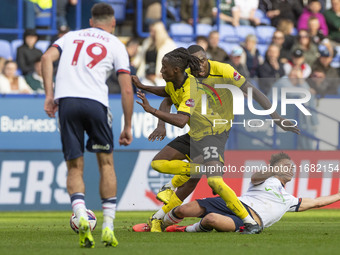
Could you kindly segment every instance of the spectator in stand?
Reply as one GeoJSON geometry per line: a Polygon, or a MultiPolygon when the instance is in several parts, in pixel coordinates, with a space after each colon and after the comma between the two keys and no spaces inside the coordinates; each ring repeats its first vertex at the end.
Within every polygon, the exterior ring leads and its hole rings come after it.
{"type": "Polygon", "coordinates": [[[207,51],[208,50],[209,42],[207,37],[203,36],[197,36],[196,40],[196,44],[200,46],[205,50],[203,51],[207,51]]]}
{"type": "Polygon", "coordinates": [[[291,50],[291,48],[295,42],[296,39],[294,35],[293,37],[294,28],[294,24],[291,20],[285,19],[283,19],[279,21],[277,28],[277,30],[282,31],[284,35],[285,39],[283,44],[282,47],[290,52],[291,50]]]}
{"type": "Polygon", "coordinates": [[[235,5],[239,12],[239,24],[242,25],[253,25],[255,26],[260,25],[261,22],[260,19],[255,16],[255,11],[258,9],[259,5],[259,0],[250,0],[252,1],[246,0],[235,0],[235,5]]]}
{"type": "Polygon", "coordinates": [[[319,96],[323,97],[326,95],[335,95],[338,93],[338,89],[339,85],[337,81],[333,79],[329,79],[326,75],[326,74],[323,68],[317,67],[313,70],[313,71],[309,79],[308,78],[308,82],[312,90],[312,93],[319,96]]]}
{"type": "Polygon", "coordinates": [[[300,30],[297,37],[298,39],[298,41],[294,44],[292,48],[292,52],[293,52],[298,49],[299,49],[303,50],[304,54],[305,62],[309,65],[311,66],[319,56],[319,52],[317,47],[311,40],[311,38],[307,30],[300,30]]]}
{"type": "Polygon", "coordinates": [[[283,47],[285,42],[285,37],[283,32],[279,30],[276,30],[273,34],[272,41],[271,43],[276,45],[279,47],[280,51],[279,61],[282,63],[286,63],[290,57],[290,51],[283,47]]]}
{"type": "Polygon", "coordinates": [[[247,70],[248,68],[250,74],[250,78],[258,77],[258,70],[259,66],[263,63],[263,59],[258,50],[256,46],[257,44],[257,37],[254,35],[248,35],[245,40],[244,44],[242,46],[244,50],[244,53],[241,59],[242,63],[247,65],[247,70]]]}
{"type": "Polygon", "coordinates": [[[24,20],[25,28],[28,29],[35,29],[36,27],[35,20],[36,16],[39,16],[42,10],[48,9],[52,8],[52,0],[24,0],[24,15],[25,19],[24,20]]]}
{"type": "Polygon", "coordinates": [[[320,23],[318,19],[318,18],[312,16],[312,17],[309,18],[308,23],[308,32],[311,38],[311,40],[314,44],[318,45],[326,38],[323,33],[320,29],[320,23]]]}
{"type": "Polygon", "coordinates": [[[325,73],[326,77],[330,79],[334,79],[339,78],[338,71],[330,65],[332,61],[333,57],[331,53],[327,47],[323,45],[320,45],[319,49],[320,53],[320,56],[315,62],[312,66],[312,70],[319,69],[323,70],[325,73]]]}
{"type": "Polygon", "coordinates": [[[258,77],[262,79],[259,80],[259,87],[262,92],[266,95],[268,95],[271,90],[272,86],[277,80],[285,75],[284,68],[283,70],[283,65],[279,60],[280,52],[280,48],[279,46],[275,44],[271,44],[268,48],[266,54],[264,63],[259,67],[258,73],[258,77]]]}
{"type": "Polygon", "coordinates": [[[4,66],[5,62],[7,61],[4,57],[0,57],[0,75],[2,73],[4,66]]]}
{"type": "Polygon", "coordinates": [[[330,39],[338,43],[340,43],[340,0],[333,0],[331,1],[332,5],[332,8],[324,12],[324,14],[329,30],[329,39],[330,39]]]}
{"type": "Polygon", "coordinates": [[[63,30],[64,28],[65,30],[68,26],[67,20],[66,18],[69,5],[77,5],[78,1],[79,0],[56,0],[57,4],[56,8],[57,14],[57,27],[63,30]]]}
{"type": "Polygon", "coordinates": [[[244,52],[242,47],[238,46],[237,46],[233,48],[230,54],[230,60],[226,62],[229,64],[237,70],[240,74],[246,78],[250,77],[249,76],[249,72],[246,66],[247,65],[242,64],[241,61],[241,57],[244,52]]]}
{"type": "Polygon", "coordinates": [[[0,75],[0,94],[32,94],[33,92],[29,85],[27,84],[25,80],[22,76],[18,76],[16,75],[18,68],[18,67],[16,62],[11,60],[7,60],[4,65],[3,73],[1,74],[0,75]]]}
{"type": "MultiPolygon", "coordinates": [[[[212,25],[213,21],[213,8],[215,5],[215,1],[213,0],[198,0],[198,23],[208,24],[212,25]]],[[[182,0],[181,2],[181,6],[180,13],[182,20],[187,23],[192,25],[193,23],[193,0],[182,0]]]]}
{"type": "MultiPolygon", "coordinates": [[[[220,6],[219,4],[220,12],[219,16],[220,22],[220,24],[230,24],[234,26],[238,26],[240,25],[239,21],[240,15],[240,9],[236,7],[235,6],[235,0],[220,0],[220,6]]],[[[213,13],[216,18],[217,15],[217,8],[215,8],[213,13]]]]}
{"type": "Polygon", "coordinates": [[[271,21],[271,25],[277,27],[279,23],[279,21],[283,19],[287,19],[291,20],[295,25],[296,23],[298,18],[301,14],[303,9],[302,3],[296,0],[260,0],[259,5],[259,9],[261,9],[267,16],[271,21]]]}
{"type": "Polygon", "coordinates": [[[150,36],[144,40],[137,54],[132,63],[137,69],[137,76],[144,77],[147,68],[151,63],[155,64],[155,73],[158,78],[162,77],[160,72],[162,65],[161,61],[165,54],[171,51],[176,48],[176,44],[174,42],[169,36],[167,32],[163,23],[161,22],[157,22],[150,26],[150,36]]]}
{"type": "Polygon", "coordinates": [[[35,93],[42,94],[44,94],[45,90],[44,92],[42,73],[41,66],[41,58],[37,58],[34,65],[34,72],[29,74],[25,76],[25,79],[27,83],[35,93]]]}
{"type": "Polygon", "coordinates": [[[34,72],[34,64],[37,58],[40,58],[43,54],[39,49],[35,48],[35,45],[38,40],[38,36],[35,30],[33,29],[27,29],[24,34],[24,41],[23,45],[18,48],[17,51],[17,60],[18,66],[21,70],[23,75],[26,75],[30,73],[34,72]]]}
{"type": "Polygon", "coordinates": [[[321,8],[321,3],[317,0],[309,0],[308,2],[308,6],[304,8],[303,12],[299,18],[297,26],[298,30],[308,30],[309,20],[312,16],[318,19],[320,26],[320,31],[324,36],[328,36],[328,29],[325,18],[321,12],[320,14],[321,8]]]}
{"type": "MultiPolygon", "coordinates": [[[[283,77],[276,82],[273,86],[273,88],[278,88],[278,98],[281,98],[280,89],[283,88],[302,88],[308,90],[313,93],[313,91],[309,85],[303,77],[302,69],[295,67],[291,69],[288,75],[283,77]]],[[[314,136],[316,126],[318,123],[317,115],[312,113],[312,116],[307,116],[300,111],[298,111],[299,117],[298,116],[299,122],[299,126],[301,130],[310,134],[314,136]]],[[[298,149],[303,150],[313,150],[313,140],[303,135],[298,135],[298,149]]],[[[316,103],[315,96],[312,94],[311,98],[305,105],[312,108],[316,109],[316,103]]],[[[299,98],[303,95],[300,93],[288,93],[288,97],[293,98],[299,98]]]]}
{"type": "Polygon", "coordinates": [[[224,62],[225,62],[229,59],[228,55],[223,49],[218,46],[219,42],[219,32],[217,31],[211,31],[208,38],[209,45],[207,51],[208,55],[210,55],[210,59],[215,61],[224,62]]]}
{"type": "Polygon", "coordinates": [[[155,66],[153,63],[149,65],[148,66],[146,70],[145,76],[146,77],[142,78],[141,82],[146,85],[151,86],[164,86],[163,80],[155,75],[155,66]]]}
{"type": "Polygon", "coordinates": [[[291,60],[284,64],[284,67],[285,75],[289,75],[292,69],[300,69],[302,73],[302,77],[305,79],[309,77],[312,71],[311,67],[305,62],[304,53],[302,49],[296,49],[292,54],[291,60]]]}

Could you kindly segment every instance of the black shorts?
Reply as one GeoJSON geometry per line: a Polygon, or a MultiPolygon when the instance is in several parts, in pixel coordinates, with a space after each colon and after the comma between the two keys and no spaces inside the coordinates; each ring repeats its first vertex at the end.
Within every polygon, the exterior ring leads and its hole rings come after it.
{"type": "Polygon", "coordinates": [[[59,101],[59,119],[62,147],[65,160],[69,160],[77,158],[83,155],[84,151],[84,139],[85,135],[84,132],[86,132],[89,138],[87,139],[86,149],[91,152],[104,152],[109,153],[113,151],[112,116],[108,108],[99,102],[94,100],[83,98],[61,98],[59,101]]]}
{"type": "MultiPolygon", "coordinates": [[[[198,199],[196,200],[200,206],[206,209],[205,213],[198,217],[202,218],[208,214],[211,213],[215,213],[226,216],[230,218],[234,221],[235,225],[235,231],[239,230],[240,227],[244,226],[243,220],[237,216],[236,217],[235,213],[226,206],[226,202],[220,197],[211,197],[213,198],[198,199]]],[[[248,206],[242,203],[250,215],[251,215],[248,206]]]]}
{"type": "Polygon", "coordinates": [[[199,156],[203,156],[203,161],[204,163],[212,161],[219,161],[224,163],[224,152],[226,143],[230,133],[226,131],[222,133],[215,135],[209,135],[198,141],[192,139],[189,134],[184,134],[186,135],[179,136],[167,145],[177,150],[183,154],[189,156],[192,160],[199,156]]]}

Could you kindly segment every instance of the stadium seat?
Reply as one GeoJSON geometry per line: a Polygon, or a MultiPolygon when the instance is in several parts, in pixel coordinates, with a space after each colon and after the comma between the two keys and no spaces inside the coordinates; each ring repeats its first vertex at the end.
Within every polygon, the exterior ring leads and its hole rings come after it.
{"type": "Polygon", "coordinates": [[[259,50],[260,55],[264,57],[268,48],[269,44],[258,44],[257,46],[258,52],[259,50]]]}
{"type": "Polygon", "coordinates": [[[121,23],[125,20],[126,12],[126,0],[106,0],[102,2],[106,2],[111,5],[115,12],[115,18],[117,22],[117,23],[121,23]]]}
{"type": "Polygon", "coordinates": [[[52,19],[51,20],[52,13],[52,9],[47,9],[43,10],[40,10],[40,11],[37,16],[36,15],[35,22],[37,27],[50,27],[52,19]]]}
{"type": "Polygon", "coordinates": [[[212,27],[210,25],[206,24],[197,24],[196,32],[198,36],[209,36],[209,34],[212,30],[212,27]]]}
{"type": "Polygon", "coordinates": [[[6,59],[11,59],[12,57],[11,45],[10,44],[7,40],[0,40],[0,57],[2,57],[6,59]]]}
{"type": "Polygon", "coordinates": [[[335,68],[340,68],[340,46],[336,46],[335,48],[336,54],[333,58],[331,64],[332,67],[335,68]]]}
{"type": "Polygon", "coordinates": [[[13,40],[11,43],[12,54],[13,60],[16,60],[17,48],[21,46],[23,44],[23,40],[21,39],[15,39],[17,40],[13,40]]]}
{"type": "Polygon", "coordinates": [[[51,43],[49,42],[51,41],[45,40],[41,40],[37,41],[37,42],[35,46],[38,50],[39,48],[44,54],[45,52],[48,48],[51,43]]]}
{"type": "Polygon", "coordinates": [[[254,29],[256,30],[256,35],[258,39],[258,43],[267,44],[271,42],[272,40],[273,34],[276,30],[276,28],[271,26],[258,26],[254,29]]]}
{"type": "Polygon", "coordinates": [[[179,41],[174,41],[176,45],[177,48],[181,47],[188,48],[189,44],[190,43],[179,41]]]}
{"type": "Polygon", "coordinates": [[[190,42],[192,41],[193,33],[193,28],[191,25],[182,23],[175,23],[170,25],[170,29],[169,32],[171,37],[175,40],[185,42],[190,42]]]}
{"type": "Polygon", "coordinates": [[[218,46],[221,48],[229,55],[234,47],[239,46],[239,44],[237,43],[231,43],[223,42],[219,42],[218,46]]]}
{"type": "Polygon", "coordinates": [[[239,39],[235,31],[235,29],[232,25],[224,24],[222,26],[221,24],[219,30],[220,36],[220,40],[225,42],[232,43],[238,43],[239,41],[239,39]]]}
{"type": "Polygon", "coordinates": [[[256,35],[256,33],[255,28],[251,26],[244,25],[242,26],[238,26],[236,30],[236,33],[240,41],[243,42],[248,35],[251,34],[256,35]]]}
{"type": "Polygon", "coordinates": [[[272,24],[271,23],[270,19],[268,18],[262,10],[258,9],[255,12],[255,17],[259,18],[261,22],[261,24],[268,25],[272,24]]]}

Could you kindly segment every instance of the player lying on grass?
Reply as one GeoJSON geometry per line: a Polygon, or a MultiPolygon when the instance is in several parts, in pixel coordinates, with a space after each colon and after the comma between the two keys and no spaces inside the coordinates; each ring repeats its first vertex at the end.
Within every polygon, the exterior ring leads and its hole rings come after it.
{"type": "MultiPolygon", "coordinates": [[[[294,212],[299,212],[328,205],[340,200],[340,193],[337,194],[313,199],[309,198],[297,198],[286,192],[285,186],[292,178],[294,174],[294,167],[293,163],[288,155],[282,152],[277,154],[273,154],[270,160],[270,171],[265,171],[254,173],[251,178],[251,183],[247,192],[239,198],[248,211],[262,228],[266,228],[279,221],[284,214],[289,211],[294,212]]],[[[228,208],[220,197],[212,197],[214,198],[199,199],[175,208],[165,215],[164,220],[164,227],[168,226],[166,232],[207,232],[214,229],[221,232],[231,232],[238,231],[243,229],[243,221],[238,217],[228,208]],[[189,226],[185,226],[171,225],[180,223],[186,217],[202,217],[201,221],[189,226]]],[[[136,231],[145,232],[150,230],[147,224],[139,224],[132,227],[136,231]]]]}
{"type": "MultiPolygon", "coordinates": [[[[199,70],[194,69],[190,66],[184,75],[194,75],[199,82],[198,92],[205,91],[208,95],[207,114],[201,114],[201,104],[200,97],[193,97],[195,84],[191,85],[191,90],[187,91],[187,86],[173,88],[167,72],[171,69],[167,66],[168,56],[164,58],[165,67],[162,74],[167,83],[165,97],[158,110],[148,107],[147,100],[142,106],[159,119],[158,126],[150,136],[149,140],[161,140],[166,136],[165,122],[172,123],[163,118],[164,113],[169,113],[172,103],[177,107],[177,114],[170,115],[178,118],[187,114],[190,118],[190,133],[176,138],[158,153],[152,161],[152,167],[156,170],[163,173],[177,174],[168,185],[167,185],[157,194],[157,198],[167,204],[160,210],[154,214],[151,221],[151,232],[160,232],[163,217],[169,211],[180,204],[192,191],[191,187],[195,187],[199,180],[199,176],[193,176],[187,186],[191,184],[189,191],[186,187],[181,197],[173,191],[188,181],[189,177],[183,174],[183,170],[188,164],[182,161],[189,156],[196,163],[203,163],[195,156],[200,155],[205,165],[214,166],[224,166],[224,151],[231,126],[230,121],[224,125],[213,125],[215,119],[233,120],[233,96],[229,90],[215,88],[215,84],[231,84],[235,89],[239,88],[246,95],[250,87],[253,91],[254,99],[265,109],[270,109],[272,105],[268,98],[252,85],[230,65],[207,59],[206,53],[203,48],[197,45],[193,45],[188,48],[188,52],[199,60],[199,70]],[[195,137],[197,133],[202,136],[197,144],[197,150],[195,144],[195,137]],[[199,114],[203,121],[196,121],[192,119],[199,114]]],[[[248,231],[248,226],[255,225],[246,209],[237,199],[235,194],[223,181],[220,174],[219,178],[208,176],[208,183],[216,194],[217,192],[245,223],[252,223],[246,227],[246,232],[258,233],[260,229],[248,231]]],[[[275,111],[270,115],[281,128],[299,134],[298,128],[290,125],[289,121],[285,120],[275,111]],[[282,121],[286,121],[286,126],[282,125],[282,121]]],[[[134,84],[139,88],[154,93],[163,89],[142,85],[135,77],[134,84]]],[[[176,56],[179,61],[187,61],[176,56]]],[[[175,66],[180,66],[177,62],[175,66]]]]}

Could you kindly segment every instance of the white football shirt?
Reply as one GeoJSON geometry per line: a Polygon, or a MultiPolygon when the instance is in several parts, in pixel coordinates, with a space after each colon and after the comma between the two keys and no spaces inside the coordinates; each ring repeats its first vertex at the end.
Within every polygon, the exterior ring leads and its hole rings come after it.
{"type": "Polygon", "coordinates": [[[281,219],[282,216],[288,211],[297,211],[301,203],[301,199],[299,199],[286,192],[286,190],[278,179],[274,177],[270,177],[261,184],[257,185],[250,184],[250,186],[246,193],[238,198],[245,204],[253,209],[260,217],[262,219],[263,225],[265,228],[270,226],[281,219]]]}
{"type": "Polygon", "coordinates": [[[117,73],[130,73],[128,54],[124,45],[117,37],[99,28],[90,28],[81,30],[69,32],[59,39],[53,44],[61,53],[56,79],[55,94],[55,100],[66,97],[89,98],[100,102],[108,107],[108,87],[105,82],[110,71],[114,68],[117,73]]]}

